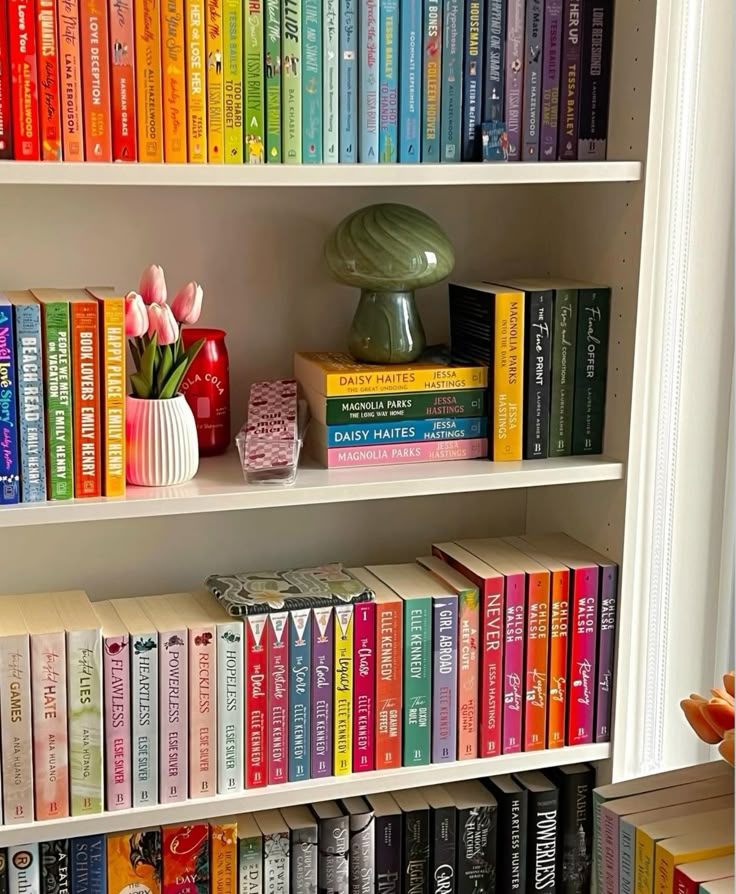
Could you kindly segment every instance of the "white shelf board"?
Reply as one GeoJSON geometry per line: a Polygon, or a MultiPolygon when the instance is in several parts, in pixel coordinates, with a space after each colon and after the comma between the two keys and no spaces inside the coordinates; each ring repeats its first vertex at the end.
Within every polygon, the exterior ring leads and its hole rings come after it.
{"type": "Polygon", "coordinates": [[[66,522],[77,522],[344,502],[498,490],[623,479],[624,465],[602,456],[573,457],[494,464],[486,459],[334,470],[327,470],[309,465],[300,467],[296,483],[287,487],[275,485],[245,485],[236,453],[230,452],[222,456],[202,460],[198,474],[192,481],[173,487],[128,487],[124,498],[100,498],[14,505],[0,508],[0,528],[66,522]]]}
{"type": "Polygon", "coordinates": [[[611,753],[611,744],[603,743],[439,764],[376,771],[272,786],[176,803],[108,812],[101,814],[0,827],[0,847],[85,835],[118,832],[171,823],[185,823],[241,813],[373,793],[473,779],[582,762],[607,760],[611,753]]]}
{"type": "Polygon", "coordinates": [[[543,183],[637,181],[642,178],[642,164],[637,161],[514,163],[483,164],[479,163],[406,165],[223,165],[20,162],[0,162],[0,184],[40,185],[129,186],[161,186],[338,187],[500,185],[543,183]]]}

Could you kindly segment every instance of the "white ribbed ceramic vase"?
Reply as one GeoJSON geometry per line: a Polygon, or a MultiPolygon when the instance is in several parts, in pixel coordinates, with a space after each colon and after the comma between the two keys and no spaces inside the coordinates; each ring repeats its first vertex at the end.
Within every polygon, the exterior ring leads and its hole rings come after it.
{"type": "Polygon", "coordinates": [[[126,475],[128,483],[145,486],[166,486],[179,484],[190,480],[197,473],[199,457],[196,424],[192,411],[183,395],[179,394],[172,399],[149,400],[126,396],[126,475]]]}

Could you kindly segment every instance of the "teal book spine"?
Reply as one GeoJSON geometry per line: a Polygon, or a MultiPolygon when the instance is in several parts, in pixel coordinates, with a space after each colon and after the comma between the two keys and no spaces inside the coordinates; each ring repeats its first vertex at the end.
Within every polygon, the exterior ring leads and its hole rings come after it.
{"type": "Polygon", "coordinates": [[[380,0],[379,9],[379,157],[380,163],[395,163],[398,159],[398,89],[399,13],[398,0],[380,0]]]}
{"type": "Polygon", "coordinates": [[[302,11],[302,26],[304,53],[304,65],[302,77],[302,161],[308,164],[321,164],[323,159],[322,132],[323,125],[322,40],[322,0],[303,0],[302,11]]]}
{"type": "Polygon", "coordinates": [[[339,159],[339,33],[338,26],[339,0],[323,0],[323,161],[327,164],[337,163],[339,159]]]}
{"type": "Polygon", "coordinates": [[[359,0],[360,4],[359,20],[360,66],[359,159],[361,163],[378,163],[379,155],[379,108],[378,99],[379,65],[378,43],[379,11],[378,0],[359,0]]]}
{"type": "Polygon", "coordinates": [[[339,163],[356,163],[358,155],[357,121],[358,113],[358,72],[357,49],[357,17],[356,10],[357,0],[339,0],[340,23],[339,46],[339,163]]]}
{"type": "Polygon", "coordinates": [[[287,164],[300,164],[302,160],[302,49],[302,19],[301,0],[282,0],[282,74],[283,162],[287,164]]]}
{"type": "Polygon", "coordinates": [[[463,60],[464,16],[464,0],[444,0],[442,61],[441,134],[441,162],[457,162],[461,161],[462,135],[463,60]]]}
{"type": "Polygon", "coordinates": [[[265,0],[265,55],[264,59],[266,76],[266,146],[268,163],[282,163],[282,116],[281,87],[282,65],[281,28],[281,0],[265,0]]]}
{"type": "Polygon", "coordinates": [[[442,94],[441,76],[442,72],[442,15],[443,11],[442,0],[425,0],[423,22],[422,98],[421,143],[421,161],[425,163],[438,163],[440,159],[441,142],[440,115],[440,106],[442,94]]]}
{"type": "Polygon", "coordinates": [[[44,406],[43,359],[41,315],[40,305],[20,304],[15,306],[16,355],[18,359],[18,409],[21,452],[21,497],[23,502],[41,502],[47,499],[44,406]]]}
{"type": "Polygon", "coordinates": [[[408,767],[429,764],[431,745],[432,643],[432,597],[404,600],[404,724],[403,765],[408,767]]]}

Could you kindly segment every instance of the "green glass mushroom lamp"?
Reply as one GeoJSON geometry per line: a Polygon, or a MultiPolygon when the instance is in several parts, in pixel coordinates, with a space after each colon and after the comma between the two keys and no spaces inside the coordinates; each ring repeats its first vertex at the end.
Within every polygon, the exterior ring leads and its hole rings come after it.
{"type": "Polygon", "coordinates": [[[454,265],[454,250],[446,234],[430,216],[410,206],[386,203],[370,205],[351,214],[340,222],[325,244],[325,258],[333,277],[344,284],[358,287],[361,291],[358,307],[352,322],[349,341],[349,351],[357,360],[377,364],[399,364],[417,360],[426,346],[425,334],[415,301],[415,290],[439,282],[450,274],[454,265]]]}

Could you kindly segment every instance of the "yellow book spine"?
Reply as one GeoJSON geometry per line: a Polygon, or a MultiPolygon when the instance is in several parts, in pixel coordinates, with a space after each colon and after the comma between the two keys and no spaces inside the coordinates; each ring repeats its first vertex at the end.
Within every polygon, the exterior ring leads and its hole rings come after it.
{"type": "Polygon", "coordinates": [[[243,107],[244,101],[243,78],[243,7],[242,0],[224,0],[224,118],[225,162],[233,164],[242,164],[244,160],[244,122],[243,107]]]}
{"type": "Polygon", "coordinates": [[[211,843],[210,856],[211,891],[221,894],[237,894],[237,867],[238,863],[237,852],[237,822],[233,819],[227,819],[215,820],[210,826],[211,843]]]}
{"type": "Polygon", "coordinates": [[[187,163],[186,73],[184,35],[184,13],[183,0],[162,0],[162,70],[164,129],[164,158],[167,163],[187,163]]]}
{"type": "Polygon", "coordinates": [[[653,894],[654,868],[654,840],[640,829],[637,829],[635,843],[636,865],[635,872],[636,894],[653,894]]]}
{"type": "Polygon", "coordinates": [[[495,305],[494,386],[493,402],[493,461],[516,461],[522,459],[523,345],[524,319],[524,296],[520,291],[496,294],[495,305]]]}
{"type": "Polygon", "coordinates": [[[136,44],[136,77],[138,128],[138,150],[140,162],[163,162],[161,48],[160,0],[135,0],[136,44]]]}
{"type": "Polygon", "coordinates": [[[207,159],[206,85],[205,8],[204,0],[185,0],[187,71],[187,119],[188,159],[190,163],[205,163],[207,159]]]}
{"type": "Polygon", "coordinates": [[[734,852],[734,842],[716,844],[712,846],[693,850],[678,854],[677,858],[665,848],[658,844],[655,851],[655,894],[672,894],[674,885],[674,873],[676,865],[726,856],[734,852]]]}
{"type": "Polygon", "coordinates": [[[408,393],[425,391],[444,392],[487,387],[488,381],[488,368],[480,367],[450,367],[423,369],[399,368],[395,371],[359,372],[348,371],[337,373],[327,373],[325,377],[325,396],[366,395],[385,393],[408,393]]]}
{"type": "Polygon", "coordinates": [[[352,722],[353,660],[353,605],[334,607],[335,619],[334,625],[335,635],[334,714],[335,741],[334,750],[334,775],[343,775],[352,772],[352,722]]]}
{"type": "Polygon", "coordinates": [[[104,369],[103,399],[104,403],[104,495],[114,497],[123,496],[125,492],[125,464],[125,306],[123,297],[104,298],[102,306],[104,369]]]}
{"type": "Polygon", "coordinates": [[[224,118],[223,114],[224,82],[223,59],[224,52],[223,33],[222,0],[206,0],[205,12],[207,65],[207,127],[208,159],[209,163],[222,163],[224,159],[224,118]]]}

